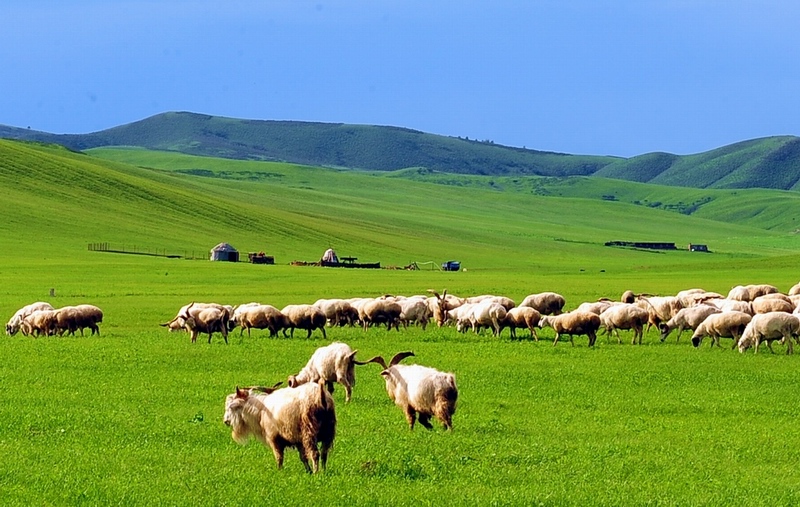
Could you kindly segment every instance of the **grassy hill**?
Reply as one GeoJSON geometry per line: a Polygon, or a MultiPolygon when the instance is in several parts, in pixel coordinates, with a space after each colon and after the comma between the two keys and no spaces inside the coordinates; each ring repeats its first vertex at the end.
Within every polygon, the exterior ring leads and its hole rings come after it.
{"type": "Polygon", "coordinates": [[[699,154],[684,156],[662,153],[645,154],[627,159],[618,157],[563,154],[497,145],[490,141],[481,141],[435,135],[409,129],[394,127],[287,121],[261,121],[227,118],[184,112],[170,112],[96,133],[57,135],[0,125],[0,137],[62,144],[74,150],[84,150],[98,147],[133,146],[162,151],[245,160],[279,161],[307,165],[381,171],[392,171],[415,167],[446,173],[503,176],[537,175],[558,177],[591,175],[630,181],[696,188],[763,188],[795,190],[800,179],[800,139],[793,136],[772,137],[741,142],[699,154]]]}
{"type": "Polygon", "coordinates": [[[797,355],[738,353],[727,348],[692,348],[685,337],[661,342],[651,330],[640,347],[601,338],[589,349],[584,338],[552,347],[553,330],[540,330],[541,341],[456,332],[452,327],[386,329],[329,328],[327,337],[270,338],[263,332],[198,343],[158,326],[189,301],[301,303],[319,298],[421,293],[431,286],[462,295],[494,293],[516,298],[547,289],[563,293],[572,309],[581,301],[618,296],[624,289],[661,294],[698,286],[721,292],[738,283],[771,283],[785,289],[797,282],[800,238],[789,230],[798,210],[790,192],[743,190],[689,190],[600,178],[460,176],[416,169],[389,172],[350,171],[271,162],[232,160],[135,149],[95,149],[83,154],[51,145],[0,140],[0,279],[0,308],[5,316],[31,301],[48,300],[56,306],[89,302],[103,308],[101,336],[30,338],[17,335],[0,341],[0,449],[15,462],[3,472],[4,502],[9,505],[125,504],[130,505],[249,504],[255,497],[275,504],[374,505],[420,505],[434,498],[451,505],[626,505],[631,504],[792,505],[798,502],[794,433],[785,431],[797,418],[786,388],[798,380],[797,355]],[[417,356],[406,360],[455,372],[460,390],[454,432],[409,430],[402,414],[388,398],[377,366],[359,366],[353,402],[344,403],[341,388],[336,388],[337,438],[326,473],[306,477],[295,452],[287,453],[285,470],[276,470],[270,451],[257,443],[238,447],[222,422],[223,400],[235,385],[272,384],[299,370],[316,348],[333,340],[348,342],[363,358],[412,349],[417,356]],[[88,252],[86,243],[103,241],[174,252],[206,250],[223,239],[245,251],[262,249],[277,257],[275,267],[88,252]],[[328,245],[362,260],[401,265],[413,261],[460,259],[466,271],[348,270],[289,266],[290,259],[317,259],[328,245]],[[714,253],[658,252],[604,247],[611,239],[707,243],[714,253]],[[692,210],[669,206],[711,198],[692,210]],[[765,459],[776,473],[763,475],[765,459]],[[738,479],[758,475],[751,484],[738,479]]]}

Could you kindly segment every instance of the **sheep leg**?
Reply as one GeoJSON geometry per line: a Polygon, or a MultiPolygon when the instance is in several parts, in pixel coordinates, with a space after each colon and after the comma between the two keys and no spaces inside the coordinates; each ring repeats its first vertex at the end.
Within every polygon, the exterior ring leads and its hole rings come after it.
{"type": "Polygon", "coordinates": [[[326,330],[325,330],[324,326],[321,328],[320,328],[322,332],[323,336],[323,338],[327,340],[326,330]]]}
{"type": "Polygon", "coordinates": [[[421,413],[419,415],[419,422],[427,429],[432,431],[433,427],[431,423],[430,424],[431,414],[421,413]]]}
{"type": "Polygon", "coordinates": [[[595,332],[589,332],[591,333],[587,333],[587,335],[589,338],[589,346],[594,346],[596,341],[596,336],[595,332]]]}
{"type": "Polygon", "coordinates": [[[560,334],[557,332],[556,332],[553,344],[553,346],[556,346],[559,340],[560,334]]]}
{"type": "Polygon", "coordinates": [[[333,394],[334,392],[334,382],[332,381],[326,381],[326,385],[329,393],[333,394]]]}
{"type": "Polygon", "coordinates": [[[303,435],[303,440],[300,451],[302,456],[301,458],[306,466],[307,472],[313,473],[317,473],[319,469],[319,461],[320,457],[316,439],[311,431],[303,435]],[[309,467],[309,461],[311,466],[309,467]]]}
{"type": "Polygon", "coordinates": [[[408,406],[405,407],[405,412],[406,418],[410,426],[410,429],[413,430],[416,420],[416,412],[412,407],[408,406]]]}
{"type": "Polygon", "coordinates": [[[535,330],[533,326],[529,327],[531,333],[531,337],[535,339],[535,341],[539,342],[538,334],[535,330]]]}
{"type": "Polygon", "coordinates": [[[284,460],[284,451],[285,445],[276,441],[269,441],[271,449],[272,447],[273,452],[277,465],[277,469],[282,469],[284,460]]]}
{"type": "Polygon", "coordinates": [[[348,402],[351,400],[352,390],[352,385],[349,383],[343,383],[344,388],[346,393],[346,402],[348,402]]]}

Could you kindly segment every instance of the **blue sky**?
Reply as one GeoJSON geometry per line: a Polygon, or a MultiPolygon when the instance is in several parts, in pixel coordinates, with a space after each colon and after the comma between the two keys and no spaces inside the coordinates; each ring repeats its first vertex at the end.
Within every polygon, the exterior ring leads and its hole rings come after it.
{"type": "Polygon", "coordinates": [[[682,154],[696,153],[746,139],[775,135],[800,135],[800,2],[785,0],[627,0],[494,0],[490,1],[402,0],[8,0],[0,18],[0,123],[57,133],[86,133],[128,123],[165,111],[188,111],[239,118],[317,121],[401,126],[438,134],[493,141],[499,144],[570,153],[629,156],[658,151],[682,154]]]}

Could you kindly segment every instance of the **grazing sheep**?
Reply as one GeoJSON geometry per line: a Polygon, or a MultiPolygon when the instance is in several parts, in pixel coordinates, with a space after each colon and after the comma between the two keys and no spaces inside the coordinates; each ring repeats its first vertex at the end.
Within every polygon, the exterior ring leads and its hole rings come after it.
{"type": "Polygon", "coordinates": [[[636,294],[632,291],[630,290],[626,290],[621,296],[621,302],[623,303],[630,304],[635,303],[636,299],[636,294]]]}
{"type": "Polygon", "coordinates": [[[393,327],[399,332],[400,318],[402,311],[402,307],[397,303],[393,301],[382,299],[375,299],[364,304],[359,311],[359,317],[362,323],[365,332],[370,325],[379,325],[385,323],[389,331],[393,327]]]}
{"type": "Polygon", "coordinates": [[[681,309],[670,319],[666,323],[662,323],[658,326],[661,333],[661,342],[664,342],[668,336],[674,329],[678,330],[676,341],[677,344],[684,330],[689,329],[694,330],[711,314],[719,313],[721,311],[714,306],[708,305],[699,305],[681,309]]]}
{"type": "Polygon", "coordinates": [[[788,296],[784,296],[786,299],[779,297],[773,297],[778,295],[776,294],[772,294],[770,295],[760,296],[751,301],[750,303],[754,313],[759,314],[771,312],[779,312],[792,313],[796,307],[788,298],[788,296]]]}
{"type": "Polygon", "coordinates": [[[419,324],[424,331],[431,318],[432,314],[426,298],[421,298],[415,297],[413,298],[406,298],[397,302],[401,307],[400,321],[406,329],[409,324],[415,322],[419,324]]]}
{"type": "Polygon", "coordinates": [[[334,383],[338,382],[344,387],[346,394],[346,402],[351,401],[352,389],[355,384],[355,364],[363,365],[367,363],[354,360],[357,351],[352,350],[348,345],[340,342],[334,342],[327,346],[318,348],[312,355],[305,367],[298,374],[288,376],[288,385],[293,388],[311,382],[324,382],[332,395],[334,391],[334,383]]]}
{"type": "Polygon", "coordinates": [[[321,384],[309,383],[295,388],[260,388],[265,394],[253,394],[252,390],[236,388],[236,392],[227,396],[223,422],[232,428],[232,437],[238,444],[245,444],[251,435],[272,448],[278,469],[282,469],[285,447],[296,447],[307,473],[315,473],[326,468],[328,454],[333,444],[336,431],[336,417],[333,399],[321,384]]]}
{"type": "Polygon", "coordinates": [[[44,310],[54,310],[53,306],[46,302],[35,302],[19,309],[10,319],[6,325],[6,334],[12,336],[21,330],[23,319],[31,314],[35,311],[44,310]]]}
{"type": "Polygon", "coordinates": [[[446,373],[432,368],[419,365],[405,365],[397,364],[406,357],[414,356],[413,352],[402,352],[395,355],[387,366],[384,360],[381,356],[374,357],[366,362],[373,362],[379,364],[384,368],[381,374],[384,378],[387,392],[391,400],[404,411],[410,427],[413,431],[417,415],[419,413],[419,423],[429,430],[433,428],[430,422],[431,417],[434,416],[441,421],[446,430],[453,430],[452,417],[456,410],[458,391],[453,373],[446,373]]]}
{"type": "Polygon", "coordinates": [[[35,310],[24,317],[21,324],[18,327],[24,336],[50,336],[56,333],[57,327],[56,310],[35,310]]]}
{"type": "Polygon", "coordinates": [[[535,309],[542,315],[560,315],[565,305],[565,298],[561,295],[554,292],[542,292],[542,293],[527,295],[519,305],[521,307],[530,307],[535,309]]]}
{"type": "Polygon", "coordinates": [[[779,291],[776,287],[766,284],[757,284],[753,285],[748,285],[744,286],[740,285],[732,288],[729,292],[727,298],[730,299],[742,301],[752,301],[760,296],[773,293],[778,293],[779,291]]]}
{"type": "Polygon", "coordinates": [[[285,337],[287,328],[291,329],[290,336],[293,337],[294,328],[307,330],[307,338],[310,338],[312,331],[318,329],[322,332],[323,338],[327,339],[325,327],[327,320],[324,313],[314,306],[306,304],[290,305],[283,308],[281,312],[285,317],[283,332],[285,337]]]}
{"type": "Polygon", "coordinates": [[[68,331],[70,335],[74,335],[75,331],[80,330],[82,337],[84,328],[90,328],[93,336],[96,332],[99,336],[100,332],[98,325],[103,319],[103,313],[101,309],[93,305],[81,304],[82,305],[64,307],[55,311],[56,323],[57,330],[61,336],[68,331]]]}
{"type": "Polygon", "coordinates": [[[539,328],[550,327],[555,330],[554,347],[562,334],[568,335],[570,339],[570,343],[574,346],[573,335],[586,335],[589,339],[589,346],[594,346],[596,339],[596,332],[600,328],[601,322],[600,317],[596,314],[589,312],[578,312],[574,311],[563,314],[554,316],[543,315],[539,322],[539,328]]]}
{"type": "Polygon", "coordinates": [[[617,303],[613,303],[608,300],[601,300],[594,302],[585,302],[580,304],[574,311],[585,312],[590,312],[599,315],[617,303]]]}
{"type": "Polygon", "coordinates": [[[330,326],[342,326],[347,325],[352,326],[358,319],[358,312],[349,301],[342,299],[320,299],[315,302],[313,306],[319,308],[325,316],[330,326]]]}
{"type": "Polygon", "coordinates": [[[531,332],[531,337],[538,341],[538,336],[536,332],[541,315],[538,311],[529,307],[518,307],[508,310],[502,327],[509,327],[511,338],[517,339],[516,329],[527,329],[531,332]]]}
{"type": "Polygon", "coordinates": [[[709,315],[696,329],[691,339],[692,344],[696,347],[700,346],[704,337],[708,336],[712,338],[711,346],[720,346],[719,341],[720,338],[733,338],[732,349],[735,348],[744,330],[753,317],[748,313],[736,311],[728,311],[709,315]]]}
{"type": "Polygon", "coordinates": [[[599,315],[601,324],[604,328],[607,335],[615,334],[618,340],[618,343],[622,343],[619,333],[620,329],[633,331],[632,344],[636,344],[638,339],[638,343],[641,344],[644,326],[648,321],[649,315],[647,311],[632,303],[625,303],[611,306],[599,315]]]}
{"type": "Polygon", "coordinates": [[[684,307],[680,300],[674,296],[656,296],[650,297],[640,296],[636,304],[648,311],[649,317],[647,327],[647,332],[653,326],[658,327],[662,322],[666,322],[673,317],[684,307]]]}
{"type": "Polygon", "coordinates": [[[746,313],[752,316],[754,313],[750,302],[746,301],[740,301],[724,298],[720,299],[709,299],[704,303],[717,307],[722,312],[736,311],[746,313]]]}
{"type": "Polygon", "coordinates": [[[285,321],[285,317],[275,306],[259,304],[242,308],[240,307],[236,309],[232,320],[241,327],[240,332],[241,337],[245,329],[248,331],[248,337],[251,337],[251,328],[262,329],[268,329],[270,333],[270,337],[274,337],[283,328],[285,321]]]}
{"type": "Polygon", "coordinates": [[[793,345],[792,340],[800,335],[800,319],[795,315],[783,312],[770,312],[754,315],[742,334],[738,342],[738,349],[743,354],[749,347],[754,346],[756,354],[761,342],[766,340],[769,350],[774,353],[770,342],[780,340],[786,344],[786,354],[793,354],[793,345]]]}
{"type": "Polygon", "coordinates": [[[476,334],[481,327],[491,327],[495,336],[499,335],[501,330],[501,323],[505,320],[507,313],[505,307],[491,299],[487,299],[481,302],[472,304],[467,303],[461,307],[469,305],[469,309],[461,313],[457,326],[458,331],[463,331],[468,324],[471,328],[476,334]]]}

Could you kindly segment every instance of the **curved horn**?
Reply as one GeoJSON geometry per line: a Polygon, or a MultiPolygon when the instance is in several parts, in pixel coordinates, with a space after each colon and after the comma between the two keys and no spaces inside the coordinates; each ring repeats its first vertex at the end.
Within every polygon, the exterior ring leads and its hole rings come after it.
{"type": "Polygon", "coordinates": [[[376,356],[364,362],[358,361],[354,361],[354,363],[359,365],[363,365],[371,363],[376,363],[380,365],[383,369],[387,369],[386,363],[382,356],[376,356]]]}
{"type": "Polygon", "coordinates": [[[179,315],[179,316],[185,319],[191,318],[190,317],[189,311],[195,303],[194,300],[186,309],[184,313],[185,314],[179,315]]]}
{"type": "Polygon", "coordinates": [[[259,386],[252,386],[245,388],[251,392],[256,391],[261,392],[266,394],[270,394],[275,391],[279,388],[279,386],[283,384],[282,380],[281,382],[278,382],[271,387],[259,386]]]}
{"type": "Polygon", "coordinates": [[[390,367],[395,365],[397,364],[405,358],[411,356],[415,356],[415,355],[412,351],[408,351],[406,352],[401,352],[396,354],[391,360],[389,364],[390,367]]]}

